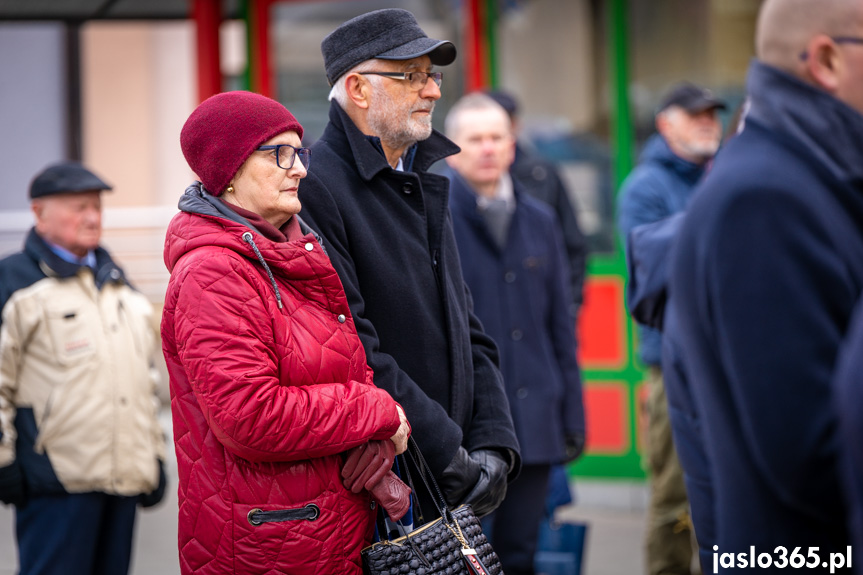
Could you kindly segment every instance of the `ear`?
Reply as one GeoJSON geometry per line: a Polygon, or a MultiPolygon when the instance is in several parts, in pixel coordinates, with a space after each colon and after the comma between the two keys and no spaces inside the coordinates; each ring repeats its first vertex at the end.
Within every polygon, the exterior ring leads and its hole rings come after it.
{"type": "Polygon", "coordinates": [[[655,127],[657,132],[664,137],[667,137],[668,133],[671,123],[665,110],[659,113],[655,117],[655,127]]]}
{"type": "Polygon", "coordinates": [[[31,201],[31,206],[30,204],[31,212],[33,213],[35,221],[40,222],[44,208],[43,202],[37,199],[31,201]]]}
{"type": "Polygon", "coordinates": [[[811,38],[807,44],[806,58],[804,63],[807,74],[812,82],[829,93],[835,94],[839,86],[844,64],[840,53],[832,39],[825,35],[816,35],[811,38]]]}
{"type": "Polygon", "coordinates": [[[351,102],[360,109],[368,109],[370,105],[370,97],[371,87],[368,81],[361,75],[357,73],[351,73],[345,79],[345,86],[346,92],[351,102]]]}
{"type": "Polygon", "coordinates": [[[516,151],[516,138],[512,133],[510,136],[510,144],[508,148],[508,152],[507,165],[510,166],[514,163],[515,159],[516,151]]]}

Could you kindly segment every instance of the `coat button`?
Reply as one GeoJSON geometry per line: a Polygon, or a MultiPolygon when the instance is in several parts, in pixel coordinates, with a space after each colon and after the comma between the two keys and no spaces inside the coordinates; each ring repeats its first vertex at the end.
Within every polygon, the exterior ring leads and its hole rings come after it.
{"type": "Polygon", "coordinates": [[[309,242],[305,244],[305,249],[308,251],[312,251],[314,248],[313,244],[310,242],[309,242]]]}
{"type": "Polygon", "coordinates": [[[511,332],[511,337],[513,341],[517,341],[521,340],[523,336],[523,332],[519,329],[513,329],[511,332]]]}
{"type": "Polygon", "coordinates": [[[516,394],[517,398],[521,399],[525,399],[528,395],[528,389],[524,387],[522,387],[517,389],[516,394]]]}
{"type": "Polygon", "coordinates": [[[338,322],[341,323],[345,323],[346,319],[346,316],[343,314],[339,314],[337,317],[338,322]]]}
{"type": "Polygon", "coordinates": [[[516,279],[516,273],[513,271],[507,271],[504,276],[504,279],[506,283],[513,283],[516,279]]]}
{"type": "Polygon", "coordinates": [[[403,192],[406,194],[411,194],[413,190],[413,184],[409,182],[408,182],[403,185],[403,192]]]}
{"type": "Polygon", "coordinates": [[[531,175],[535,181],[544,181],[548,176],[547,170],[541,166],[535,166],[532,170],[531,175]]]}

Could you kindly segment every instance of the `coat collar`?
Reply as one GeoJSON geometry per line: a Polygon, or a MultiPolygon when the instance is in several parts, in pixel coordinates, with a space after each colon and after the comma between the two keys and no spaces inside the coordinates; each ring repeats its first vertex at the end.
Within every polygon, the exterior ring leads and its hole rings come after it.
{"type": "MultiPolygon", "coordinates": [[[[504,251],[494,239],[478,206],[477,200],[478,196],[471,186],[458,172],[447,166],[442,173],[450,180],[450,203],[453,213],[461,214],[469,224],[480,230],[493,250],[499,253],[504,251]]],[[[511,227],[519,216],[519,206],[523,199],[521,185],[513,178],[513,193],[515,204],[515,209],[512,214],[511,227]]]]}
{"type": "MultiPolygon", "coordinates": [[[[360,175],[364,181],[371,181],[381,172],[392,169],[379,147],[368,137],[359,130],[352,120],[336,101],[332,101],[329,113],[329,124],[325,130],[321,140],[332,145],[339,139],[346,139],[348,145],[360,175]]],[[[433,130],[430,137],[416,145],[412,165],[412,171],[418,173],[426,172],[435,162],[461,151],[459,147],[436,130],[433,130]]]]}
{"type": "Polygon", "coordinates": [[[684,159],[674,153],[663,136],[655,132],[647,141],[641,154],[640,158],[641,162],[657,162],[662,164],[688,182],[694,185],[701,177],[704,173],[705,169],[705,164],[697,164],[684,159]]]}
{"type": "Polygon", "coordinates": [[[784,141],[796,142],[803,146],[805,155],[825,167],[836,179],[860,187],[863,183],[863,149],[860,145],[860,135],[863,131],[863,115],[831,95],[798,79],[791,75],[757,60],[753,60],[747,76],[747,91],[750,107],[745,121],[760,124],[784,141]]]}
{"type": "MultiPolygon", "coordinates": [[[[30,231],[25,241],[24,251],[31,258],[38,263],[43,272],[48,276],[62,278],[70,278],[75,276],[83,269],[87,267],[82,265],[66,261],[53,252],[47,243],[36,231],[34,226],[30,231]]],[[[95,249],[96,267],[93,271],[96,287],[100,288],[108,281],[129,284],[122,269],[113,261],[109,253],[100,246],[95,249]]]]}
{"type": "MultiPolygon", "coordinates": [[[[208,193],[200,181],[196,181],[192,185],[188,186],[179,201],[178,206],[180,211],[225,219],[244,226],[263,236],[250,221],[226,205],[221,198],[208,193]]],[[[323,247],[320,237],[299,215],[295,215],[303,235],[312,234],[323,247]]]]}

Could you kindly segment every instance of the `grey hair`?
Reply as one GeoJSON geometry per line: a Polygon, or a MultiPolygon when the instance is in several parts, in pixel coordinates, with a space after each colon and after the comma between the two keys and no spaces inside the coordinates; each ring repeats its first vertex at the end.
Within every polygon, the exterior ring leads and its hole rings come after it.
{"type": "MultiPolygon", "coordinates": [[[[328,101],[336,101],[344,110],[348,103],[348,95],[346,89],[346,78],[349,74],[361,72],[370,71],[374,69],[376,60],[372,59],[360,63],[350,69],[338,78],[334,83],[328,97],[328,101]]],[[[377,86],[378,76],[367,76],[373,84],[377,86]]]]}
{"type": "Polygon", "coordinates": [[[504,112],[507,122],[507,126],[510,132],[512,128],[509,115],[504,108],[491,97],[481,92],[474,92],[466,95],[459,99],[451,108],[446,117],[444,127],[446,135],[451,139],[455,137],[459,127],[460,118],[463,112],[473,110],[498,109],[504,112]]]}

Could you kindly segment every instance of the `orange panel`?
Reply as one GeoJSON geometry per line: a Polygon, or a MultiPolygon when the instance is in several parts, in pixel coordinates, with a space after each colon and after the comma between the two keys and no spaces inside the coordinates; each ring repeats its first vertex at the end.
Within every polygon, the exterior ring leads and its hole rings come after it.
{"type": "Polygon", "coordinates": [[[584,304],[580,313],[578,327],[579,357],[580,365],[585,368],[621,369],[627,360],[625,342],[625,310],[623,297],[624,285],[622,278],[611,276],[588,278],[584,288],[584,304]]]}
{"type": "Polygon", "coordinates": [[[585,405],[587,422],[587,453],[592,454],[617,455],[626,453],[630,449],[629,418],[629,396],[627,384],[620,382],[608,382],[598,383],[592,382],[586,384],[584,390],[585,405]]]}

